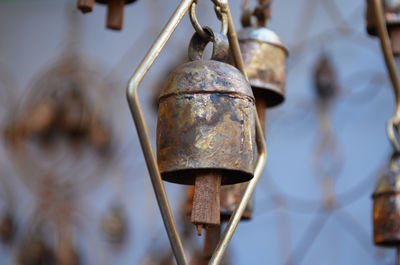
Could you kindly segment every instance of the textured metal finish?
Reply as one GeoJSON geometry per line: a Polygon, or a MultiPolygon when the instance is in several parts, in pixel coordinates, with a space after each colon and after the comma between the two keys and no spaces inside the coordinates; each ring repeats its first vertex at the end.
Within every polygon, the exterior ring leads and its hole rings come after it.
{"type": "MultiPolygon", "coordinates": [[[[389,30],[393,27],[399,27],[400,25],[400,1],[396,0],[395,1],[387,0],[383,0],[385,1],[380,0],[383,4],[384,19],[389,30]]],[[[375,35],[376,36],[378,35],[373,3],[374,0],[367,0],[366,19],[367,28],[367,32],[371,35],[375,35]]]]}
{"type": "Polygon", "coordinates": [[[198,60],[181,65],[173,71],[160,96],[157,129],[157,154],[159,169],[164,180],[177,183],[193,185],[195,180],[195,171],[202,170],[216,169],[220,171],[222,178],[221,185],[232,184],[247,181],[252,178],[254,169],[255,125],[254,112],[254,98],[249,84],[240,72],[235,68],[228,64],[211,60],[198,60]]]}
{"type": "MultiPolygon", "coordinates": [[[[221,215],[221,221],[225,222],[229,220],[240,201],[247,187],[248,183],[239,183],[241,184],[228,185],[222,186],[220,194],[221,194],[221,199],[220,203],[221,203],[220,209],[221,215]]],[[[254,205],[254,196],[252,196],[247,205],[244,211],[242,216],[242,220],[248,220],[252,218],[254,205]]]]}
{"type": "MultiPolygon", "coordinates": [[[[229,220],[240,201],[247,187],[248,183],[238,183],[240,184],[227,185],[221,186],[220,197],[221,195],[220,203],[221,221],[225,222],[229,221],[229,220]]],[[[190,218],[193,206],[194,186],[189,186],[187,190],[186,204],[184,210],[184,216],[190,218]]],[[[254,205],[254,197],[252,196],[248,203],[242,216],[242,220],[248,220],[252,218],[254,205]]]]}
{"type": "Polygon", "coordinates": [[[258,91],[266,102],[268,107],[273,107],[279,105],[284,101],[285,97],[286,69],[286,61],[288,53],[287,49],[277,35],[267,28],[252,28],[244,28],[239,34],[240,46],[242,53],[246,71],[249,81],[253,89],[258,91]]]}
{"type": "Polygon", "coordinates": [[[400,242],[400,175],[398,171],[388,170],[381,178],[376,189],[373,194],[373,213],[374,235],[374,240],[375,244],[382,246],[395,247],[399,246],[400,242]]]}

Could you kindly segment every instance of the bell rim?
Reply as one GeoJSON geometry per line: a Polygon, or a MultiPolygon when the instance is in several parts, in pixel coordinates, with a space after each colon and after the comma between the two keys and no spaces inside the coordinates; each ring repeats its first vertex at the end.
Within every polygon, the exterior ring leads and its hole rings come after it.
{"type": "Polygon", "coordinates": [[[286,99],[284,91],[284,89],[282,89],[278,86],[274,85],[270,83],[262,82],[258,80],[254,80],[254,85],[251,79],[249,80],[252,85],[253,93],[256,94],[261,97],[265,100],[267,104],[267,108],[273,108],[278,106],[284,103],[286,99]]]}
{"type": "Polygon", "coordinates": [[[238,37],[239,41],[251,40],[260,42],[265,43],[267,43],[280,48],[284,50],[287,57],[289,54],[289,50],[279,36],[273,31],[272,30],[265,27],[248,27],[241,29],[238,34],[238,37]]]}
{"type": "Polygon", "coordinates": [[[250,181],[254,177],[254,173],[245,171],[243,169],[223,168],[184,168],[180,169],[178,168],[167,171],[164,171],[160,173],[162,180],[172,183],[184,185],[194,185],[196,176],[195,173],[201,171],[209,171],[207,170],[213,171],[218,170],[221,174],[221,185],[229,185],[241,183],[250,181]],[[182,177],[183,174],[186,177],[182,177]]]}

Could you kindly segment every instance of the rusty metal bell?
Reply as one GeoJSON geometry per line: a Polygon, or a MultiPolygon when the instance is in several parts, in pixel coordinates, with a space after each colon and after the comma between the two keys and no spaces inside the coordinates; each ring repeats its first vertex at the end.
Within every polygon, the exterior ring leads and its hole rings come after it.
{"type": "MultiPolygon", "coordinates": [[[[248,185],[244,184],[228,185],[221,187],[221,205],[220,209],[221,215],[221,221],[228,222],[234,211],[237,207],[248,185]]],[[[249,220],[252,218],[254,205],[254,196],[252,196],[246,206],[242,216],[240,220],[249,220]]]]}
{"type": "Polygon", "coordinates": [[[376,245],[387,247],[396,247],[400,246],[400,173],[398,169],[388,169],[381,177],[375,190],[372,196],[373,200],[373,215],[374,237],[374,241],[376,245]]]}
{"type": "MultiPolygon", "coordinates": [[[[251,26],[250,22],[246,23],[245,21],[249,21],[250,17],[248,20],[242,18],[244,28],[238,33],[238,37],[247,75],[257,100],[259,95],[265,100],[267,107],[273,107],[279,105],[284,101],[285,97],[286,69],[286,60],[288,55],[288,51],[284,44],[277,34],[271,30],[265,27],[259,27],[251,26]]],[[[244,16],[252,16],[250,14],[244,13],[244,16]]]]}
{"type": "Polygon", "coordinates": [[[205,28],[211,33],[214,46],[211,60],[202,60],[201,56],[208,41],[203,40],[197,33],[192,37],[189,49],[189,56],[190,62],[178,66],[170,75],[160,95],[157,128],[157,159],[162,178],[167,181],[177,183],[194,185],[196,172],[203,171],[215,171],[221,174],[221,185],[238,183],[250,180],[253,176],[255,149],[255,128],[254,97],[249,84],[241,72],[229,64],[221,62],[226,60],[229,46],[225,35],[214,33],[209,29],[205,28]]]}
{"type": "MultiPolygon", "coordinates": [[[[383,4],[384,14],[384,19],[385,19],[389,35],[391,40],[393,52],[396,55],[400,55],[400,0],[381,0],[383,4]]],[[[373,36],[377,36],[377,30],[374,13],[372,0],[367,0],[366,19],[366,25],[368,34],[373,36]]]]}

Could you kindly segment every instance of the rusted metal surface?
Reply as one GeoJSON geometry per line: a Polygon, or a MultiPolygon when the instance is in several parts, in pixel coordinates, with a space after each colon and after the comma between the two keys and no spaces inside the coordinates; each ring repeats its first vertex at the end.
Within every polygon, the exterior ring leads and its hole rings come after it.
{"type": "MultiPolygon", "coordinates": [[[[400,25],[400,1],[398,0],[382,0],[384,11],[384,18],[386,22],[386,24],[389,30],[389,32],[392,27],[399,27],[400,25]]],[[[374,13],[372,0],[367,0],[366,19],[367,28],[367,32],[371,35],[373,35],[377,36],[377,29],[375,17],[374,13]]]]}
{"type": "Polygon", "coordinates": [[[374,241],[377,245],[389,247],[398,247],[400,244],[400,175],[398,171],[388,170],[381,178],[376,189],[373,194],[373,214],[374,236],[374,241]]]}
{"type": "Polygon", "coordinates": [[[285,98],[286,68],[286,62],[288,51],[278,36],[272,31],[266,28],[260,27],[248,27],[239,32],[239,36],[240,46],[242,53],[246,71],[249,81],[254,91],[258,90],[267,103],[268,108],[281,104],[285,98]]]}
{"type": "MultiPolygon", "coordinates": [[[[227,222],[230,218],[233,212],[236,208],[241,199],[248,184],[246,181],[245,183],[241,183],[232,185],[225,185],[221,187],[220,196],[220,220],[223,222],[227,222]]],[[[193,206],[194,186],[189,186],[187,190],[187,194],[185,208],[185,216],[190,217],[192,210],[193,206]]],[[[254,205],[254,198],[252,197],[249,201],[242,216],[242,220],[248,220],[252,218],[253,211],[254,205]]]]}
{"type": "Polygon", "coordinates": [[[163,179],[171,182],[194,185],[195,170],[221,170],[221,185],[232,184],[247,181],[252,178],[254,167],[255,127],[254,110],[254,98],[250,86],[241,73],[235,68],[228,64],[211,60],[198,60],[181,65],[175,69],[168,80],[159,100],[160,106],[158,115],[157,136],[157,155],[160,171],[163,179]]]}
{"type": "MultiPolygon", "coordinates": [[[[383,6],[384,18],[390,38],[392,48],[392,52],[395,56],[400,55],[400,0],[382,0],[383,6]]],[[[371,35],[376,36],[378,35],[377,28],[373,6],[372,0],[367,0],[366,19],[367,28],[367,32],[371,35]]]]}
{"type": "MultiPolygon", "coordinates": [[[[247,182],[238,184],[222,186],[221,189],[221,219],[222,222],[228,222],[233,212],[236,208],[240,201],[248,184],[247,182]]],[[[254,197],[252,196],[248,203],[242,216],[242,220],[248,220],[252,218],[254,203],[254,197]]]]}

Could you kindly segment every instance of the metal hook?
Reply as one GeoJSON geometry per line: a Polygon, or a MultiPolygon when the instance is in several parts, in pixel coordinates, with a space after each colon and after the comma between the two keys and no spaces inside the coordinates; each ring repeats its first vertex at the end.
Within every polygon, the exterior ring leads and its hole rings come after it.
{"type": "MultiPolygon", "coordinates": [[[[194,0],[189,10],[189,12],[190,20],[194,28],[199,35],[204,39],[208,39],[209,35],[203,28],[200,24],[197,18],[196,13],[196,8],[197,4],[194,0]]],[[[221,33],[225,35],[227,35],[228,29],[227,15],[223,12],[221,6],[215,5],[214,8],[218,18],[221,22],[221,33]]]]}

